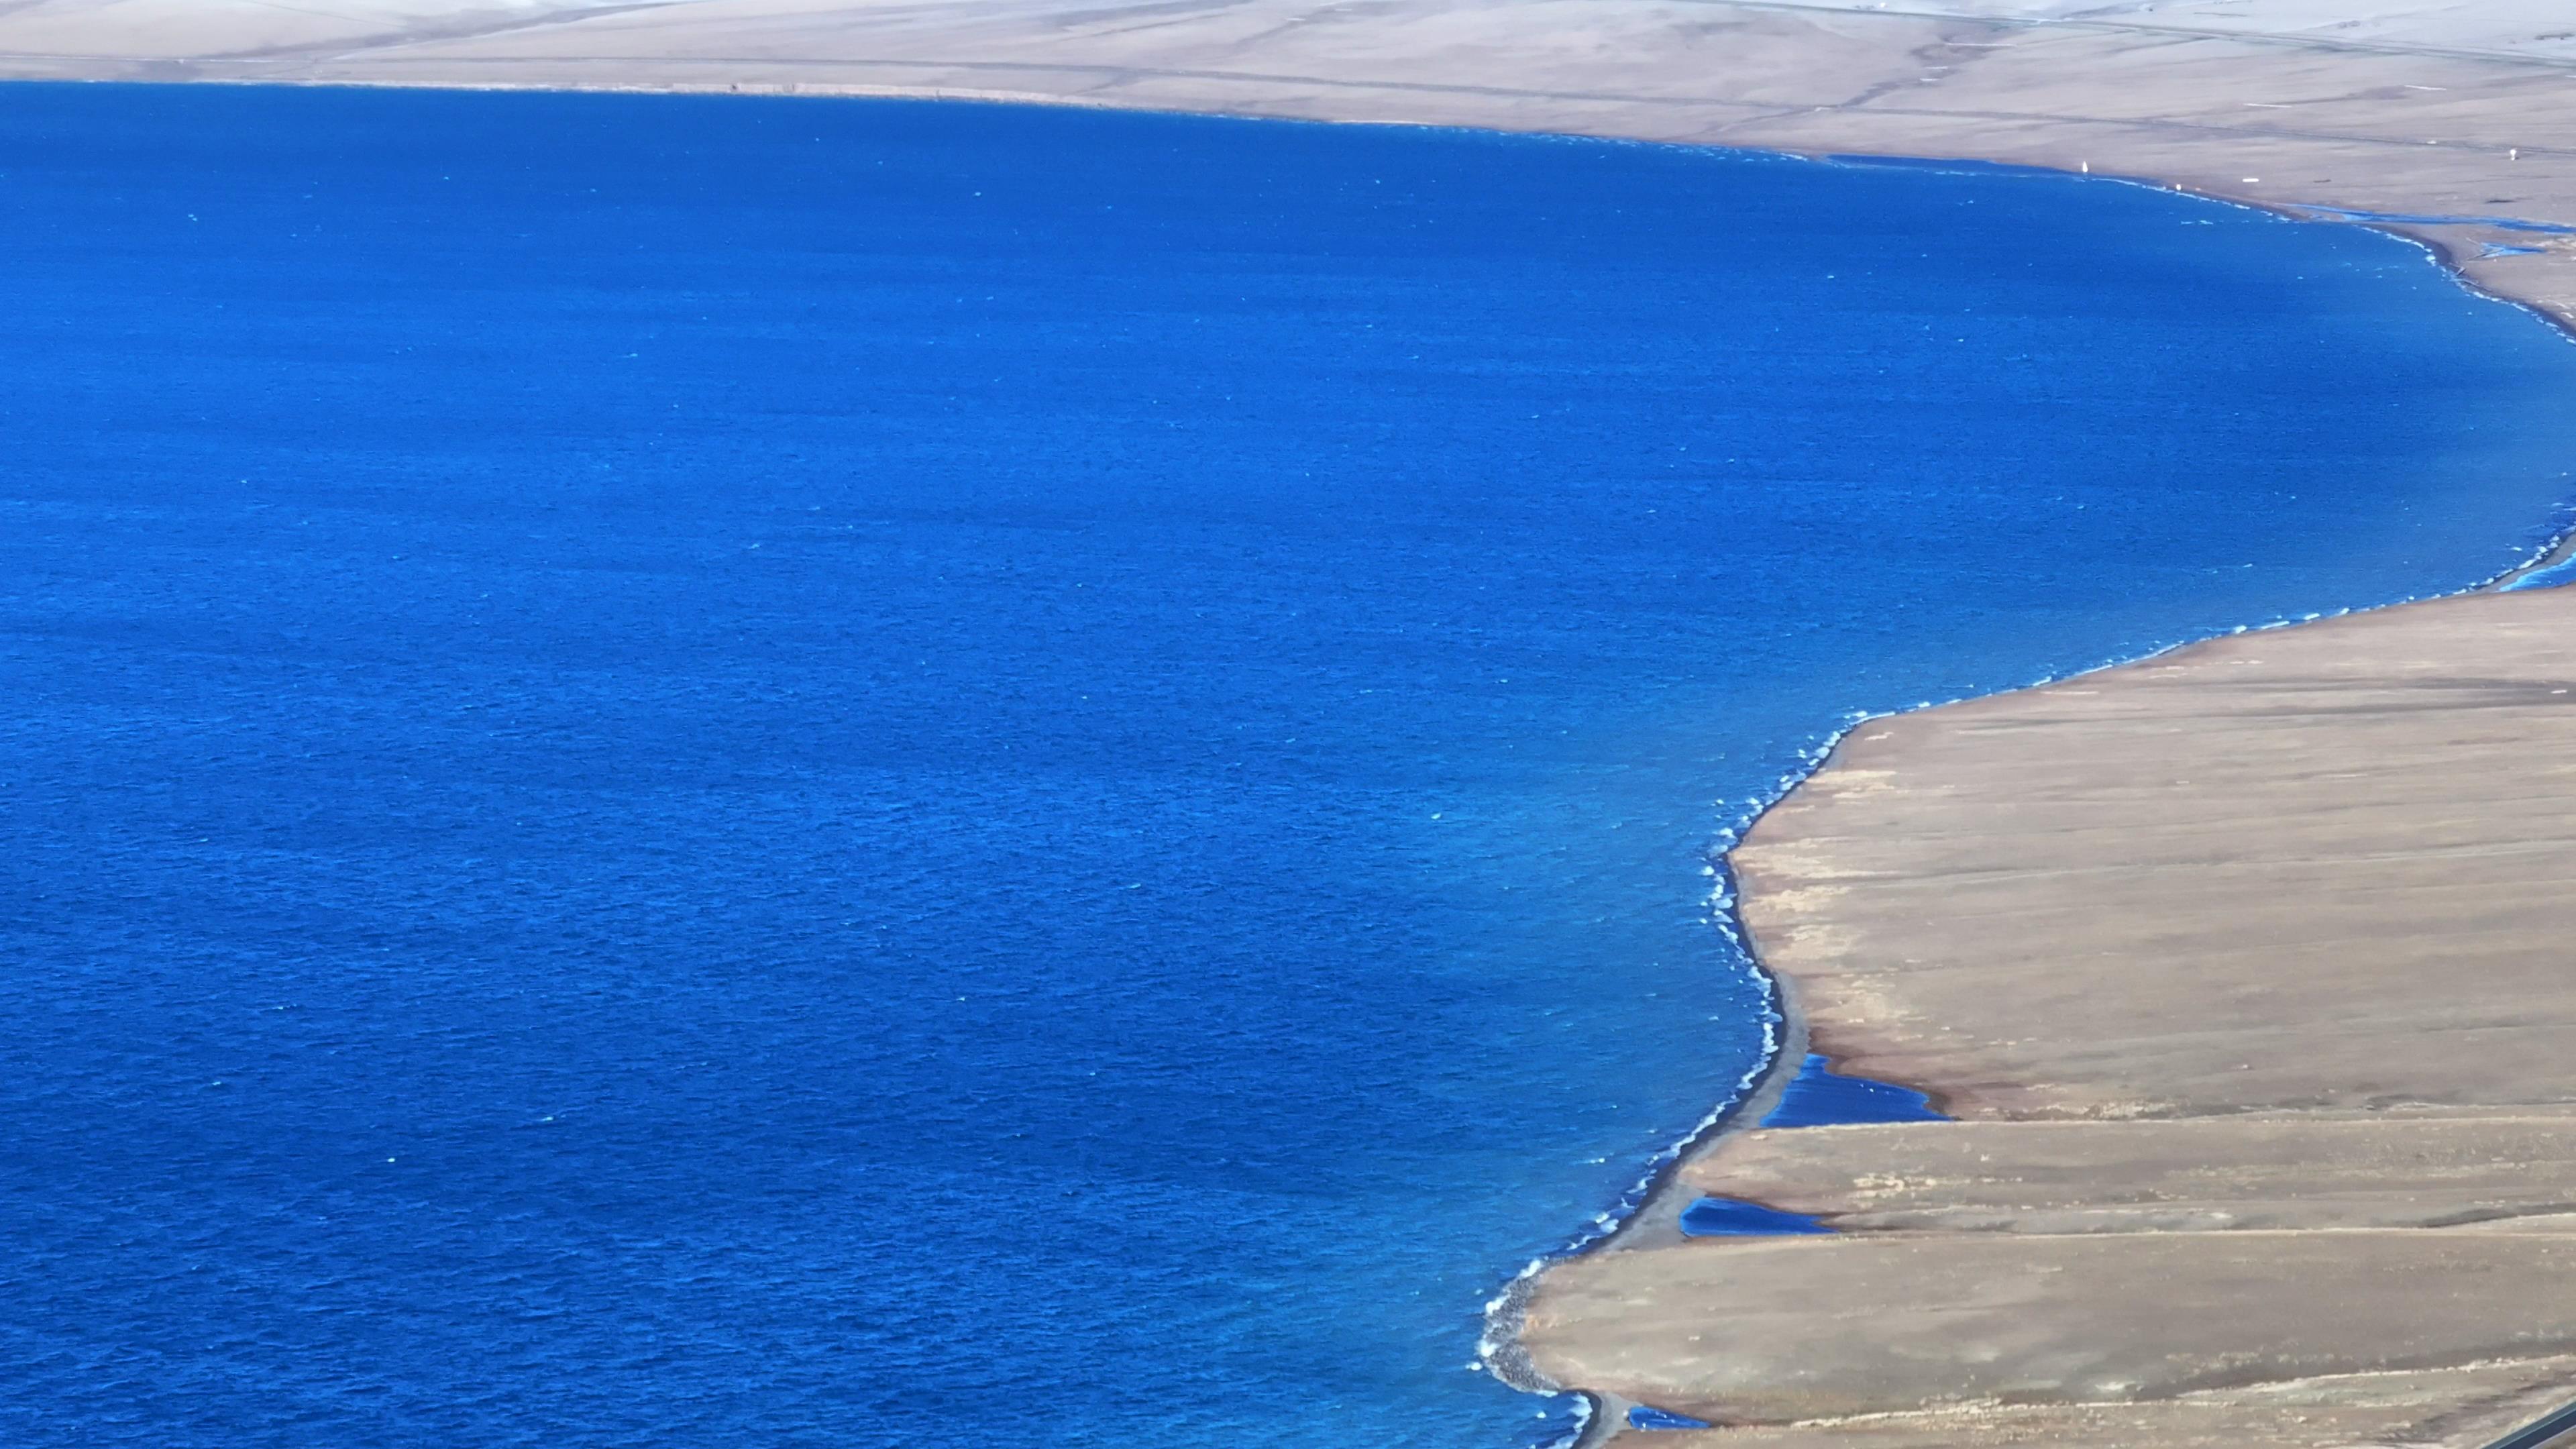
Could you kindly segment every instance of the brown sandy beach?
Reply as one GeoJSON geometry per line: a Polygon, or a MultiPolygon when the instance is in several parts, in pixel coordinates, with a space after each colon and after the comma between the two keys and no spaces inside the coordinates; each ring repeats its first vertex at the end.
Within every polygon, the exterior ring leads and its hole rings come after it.
{"type": "MultiPolygon", "coordinates": [[[[1547,1274],[1528,1304],[1524,1347],[1553,1381],[1726,1424],[1660,1438],[1682,1448],[2043,1445],[2135,1449],[2476,1445],[2576,1396],[2576,895],[2576,592],[2481,594],[2220,639],[2115,671],[1864,725],[1735,852],[1746,925],[1811,1045],[1846,1070],[1922,1088],[1958,1121],[1728,1133],[1689,1160],[1630,1233],[1547,1274]],[[1843,1232],[1813,1238],[1684,1240],[1668,1226],[1680,1201],[1708,1192],[1818,1216],[1843,1232]]],[[[2361,212],[2430,245],[2478,286],[2576,328],[2576,5],[2567,0],[1779,0],[1156,0],[1128,5],[1049,0],[377,0],[293,9],[247,0],[20,0],[0,5],[0,77],[930,95],[1540,131],[1795,151],[1995,160],[2137,178],[2289,211],[2361,212]]]]}
{"type": "Polygon", "coordinates": [[[2471,595],[2222,639],[2063,683],[1864,724],[1737,849],[1746,923],[1817,1048],[1851,1071],[1927,1086],[1959,1121],[1731,1133],[1684,1167],[1676,1192],[1722,1194],[1823,1217],[1836,1237],[1689,1241],[1653,1232],[1550,1273],[1530,1310],[1525,1344],[1561,1380],[1751,1428],[1710,1433],[1708,1444],[2476,1445],[2576,1395],[2576,950],[2565,888],[2576,861],[2576,593],[2471,595]]]}

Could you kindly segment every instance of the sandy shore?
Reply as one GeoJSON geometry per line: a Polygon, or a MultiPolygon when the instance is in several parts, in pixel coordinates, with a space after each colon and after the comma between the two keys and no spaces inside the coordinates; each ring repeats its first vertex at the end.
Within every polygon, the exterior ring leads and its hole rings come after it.
{"type": "Polygon", "coordinates": [[[1851,1071],[1929,1087],[1958,1122],[1737,1132],[1688,1163],[1675,1186],[1811,1214],[1845,1231],[1829,1237],[1691,1240],[1655,1233],[1552,1270],[1529,1309],[1524,1345],[1559,1380],[1746,1428],[1688,1437],[1714,1445],[2477,1445],[2576,1393],[2576,905],[2576,592],[2474,595],[2225,638],[2092,676],[1863,725],[1735,851],[1746,924],[1817,1048],[1851,1071]]]}
{"type": "Polygon", "coordinates": [[[2576,227],[2576,21],[2561,0],[1986,0],[1346,0],[1152,0],[1125,4],[1051,0],[353,0],[327,7],[284,7],[261,0],[20,0],[0,7],[0,76],[972,96],[1337,120],[1415,122],[1825,152],[1991,159],[2141,177],[2256,203],[2463,220],[2390,224],[2440,247],[2483,288],[2576,317],[2576,235],[2495,225],[2496,219],[2576,227]]]}
{"type": "MultiPolygon", "coordinates": [[[[1730,1424],[1666,1437],[1684,1447],[2090,1445],[2107,1449],[2476,1444],[2576,1393],[2576,905],[2576,592],[2476,596],[2227,639],[2084,679],[1868,725],[1736,852],[1747,926],[1812,1043],[1848,1068],[1928,1090],[1959,1122],[1733,1133],[1695,1157],[1613,1248],[1555,1267],[1529,1302],[1524,1347],[1556,1382],[1730,1424]],[[1846,1231],[1818,1238],[1683,1241],[1668,1225],[1681,1200],[1705,1191],[1813,1214],[1846,1231]]],[[[1887,0],[1164,0],[1114,5],[1052,0],[355,0],[323,10],[238,0],[23,0],[0,6],[0,76],[963,96],[1334,120],[1427,123],[1833,153],[1988,159],[2140,178],[2302,214],[2358,213],[2434,247],[2478,286],[2576,327],[2576,12],[2563,0],[1887,0]]]]}

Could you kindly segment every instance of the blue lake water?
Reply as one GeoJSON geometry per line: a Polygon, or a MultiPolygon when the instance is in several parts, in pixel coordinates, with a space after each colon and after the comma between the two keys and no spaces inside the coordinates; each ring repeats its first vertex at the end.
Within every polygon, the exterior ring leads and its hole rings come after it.
{"type": "Polygon", "coordinates": [[[1944,1120],[1944,1114],[1932,1108],[1926,1094],[1889,1083],[1836,1073],[1825,1055],[1806,1054],[1797,1073],[1788,1080],[1777,1103],[1761,1117],[1759,1125],[1765,1128],[1788,1128],[1838,1124],[1944,1120]]]}
{"type": "Polygon", "coordinates": [[[2576,352],[2528,316],[2467,296],[2405,245],[2121,186],[1479,135],[889,103],[18,86],[0,93],[0,1222],[0,1441],[23,1446],[1527,1446],[1574,1415],[1473,1370],[1482,1304],[1531,1257],[1568,1243],[1758,1062],[1764,994],[1709,917],[1709,849],[1851,712],[1993,689],[2239,625],[2461,587],[2526,555],[2574,494],[2576,352]]]}
{"type": "Polygon", "coordinates": [[[1680,1232],[1689,1237],[1811,1235],[1831,1231],[1816,1218],[1737,1199],[1704,1195],[1686,1206],[1679,1215],[1680,1232]]]}

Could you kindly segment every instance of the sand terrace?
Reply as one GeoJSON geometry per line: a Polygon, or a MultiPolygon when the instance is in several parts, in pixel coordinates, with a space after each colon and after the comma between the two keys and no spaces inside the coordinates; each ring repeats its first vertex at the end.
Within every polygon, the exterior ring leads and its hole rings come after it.
{"type": "Polygon", "coordinates": [[[1820,1049],[1852,1071],[1932,1087],[1958,1122],[1750,1131],[1726,1137],[1686,1167],[1679,1187],[1821,1216],[1834,1237],[1638,1241],[1555,1269],[1532,1304],[1525,1343],[1561,1380],[1717,1420],[1766,1426],[1687,1437],[1715,1444],[2475,1445],[2576,1395],[2576,902],[2576,593],[2473,595],[2225,638],[2094,676],[1865,724],[1736,851],[1748,925],[1820,1049]]]}

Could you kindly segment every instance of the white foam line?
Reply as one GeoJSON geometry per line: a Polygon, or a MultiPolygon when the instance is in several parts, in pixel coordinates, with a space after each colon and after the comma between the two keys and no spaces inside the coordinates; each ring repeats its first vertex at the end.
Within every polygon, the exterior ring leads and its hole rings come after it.
{"type": "MultiPolygon", "coordinates": [[[[1558,1385],[1538,1372],[1517,1343],[1528,1299],[1539,1275],[1556,1262],[1579,1256],[1611,1237],[1646,1203],[1671,1168],[1733,1124],[1729,1121],[1778,1062],[1786,1021],[1779,982],[1759,961],[1743,928],[1728,855],[1760,818],[1816,773],[1853,730],[1873,721],[2052,684],[2155,659],[2201,642],[2488,590],[2549,562],[2553,554],[2576,540],[2576,496],[2557,504],[2549,535],[2518,562],[2466,586],[2218,630],[2020,684],[1882,711],[1852,710],[1822,741],[1797,755],[1799,765],[1781,776],[1769,794],[1749,800],[1747,812],[1714,832],[1706,871],[1714,881],[1707,900],[1709,919],[1766,993],[1761,1057],[1725,1097],[1684,1135],[1649,1158],[1640,1176],[1605,1210],[1594,1215],[1558,1249],[1531,1259],[1485,1305],[1476,1365],[1517,1390],[1552,1397],[1570,1394],[1577,1400],[1575,1428],[1541,1449],[1566,1449],[1583,1441],[1592,1426],[1595,1405],[1590,1395],[1558,1385]]],[[[2129,185],[2292,222],[2318,223],[2318,217],[2136,178],[2058,172],[2046,167],[1967,163],[1936,174],[1993,176],[1998,172],[2129,185]]],[[[2325,224],[2357,225],[2411,246],[2471,296],[2526,312],[2566,341],[2576,344],[2576,331],[2539,307],[2478,288],[2433,245],[2365,221],[2327,218],[2325,224]]],[[[1829,166],[1863,168],[1876,159],[1654,142],[1612,143],[1762,156],[1829,166]]]]}

